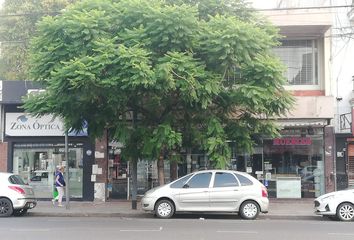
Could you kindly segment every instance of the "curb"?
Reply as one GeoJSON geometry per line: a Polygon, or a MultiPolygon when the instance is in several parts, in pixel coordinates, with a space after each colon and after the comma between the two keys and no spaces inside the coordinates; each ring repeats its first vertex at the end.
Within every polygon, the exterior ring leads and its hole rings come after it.
{"type": "MultiPolygon", "coordinates": [[[[52,212],[54,213],[34,212],[28,212],[26,216],[31,217],[96,217],[101,218],[99,217],[118,218],[155,218],[153,214],[149,213],[89,213],[67,213],[63,212],[59,213],[52,212]]],[[[281,215],[263,214],[258,216],[257,220],[321,220],[323,217],[316,215],[281,215]]],[[[219,214],[215,215],[211,214],[202,214],[204,215],[196,214],[185,214],[177,214],[171,219],[200,219],[198,218],[205,219],[233,219],[238,220],[236,219],[243,220],[236,214],[231,214],[223,215],[219,214]]]]}

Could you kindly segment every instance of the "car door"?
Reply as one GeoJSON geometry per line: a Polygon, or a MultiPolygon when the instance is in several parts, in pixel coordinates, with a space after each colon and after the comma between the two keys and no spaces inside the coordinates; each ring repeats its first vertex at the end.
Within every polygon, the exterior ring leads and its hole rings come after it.
{"type": "Polygon", "coordinates": [[[208,211],[210,207],[209,202],[209,188],[212,175],[212,172],[201,172],[203,173],[198,173],[191,177],[185,185],[180,189],[178,201],[179,211],[208,211]]]}
{"type": "Polygon", "coordinates": [[[219,171],[221,172],[215,172],[214,180],[211,188],[210,189],[210,205],[211,211],[234,211],[239,204],[240,199],[242,198],[242,194],[240,190],[240,185],[238,180],[235,175],[229,172],[225,172],[219,171]]]}

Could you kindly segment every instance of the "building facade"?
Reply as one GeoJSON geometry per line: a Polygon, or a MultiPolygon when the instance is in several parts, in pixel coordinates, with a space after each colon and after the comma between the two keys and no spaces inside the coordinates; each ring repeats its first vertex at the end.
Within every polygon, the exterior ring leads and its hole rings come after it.
{"type": "MultiPolygon", "coordinates": [[[[335,79],[335,83],[337,87],[336,98],[336,113],[335,117],[336,149],[335,163],[336,167],[336,185],[338,190],[339,190],[354,186],[354,140],[353,135],[354,131],[353,118],[354,97],[353,93],[354,87],[354,70],[352,66],[352,62],[354,53],[353,31],[354,17],[354,9],[352,6],[345,8],[338,8],[335,12],[335,25],[333,29],[333,69],[332,78],[335,79]]],[[[338,1],[338,4],[344,5],[345,3],[351,1],[338,1]]]]}
{"type": "Polygon", "coordinates": [[[285,74],[288,84],[284,87],[292,93],[296,100],[294,108],[285,116],[276,120],[281,127],[281,137],[276,139],[264,139],[258,150],[258,155],[252,158],[261,159],[262,163],[258,165],[258,172],[263,174],[263,178],[268,186],[271,196],[291,198],[310,197],[315,197],[335,189],[334,158],[335,149],[334,134],[334,109],[335,99],[334,94],[336,90],[331,75],[331,34],[333,23],[333,13],[331,8],[321,8],[330,5],[330,1],[295,1],[252,1],[256,9],[280,29],[280,33],[283,37],[280,41],[281,45],[273,50],[287,68],[285,74]]]}
{"type": "MultiPolygon", "coordinates": [[[[344,6],[347,1],[311,0],[306,1],[288,0],[253,0],[254,7],[280,29],[282,37],[280,46],[274,49],[274,53],[280,58],[287,68],[285,75],[288,81],[286,89],[292,92],[296,100],[294,108],[285,116],[276,120],[281,127],[281,137],[274,139],[265,137],[259,140],[252,154],[243,152],[233,147],[234,140],[230,141],[232,156],[230,168],[248,172],[255,176],[267,186],[271,197],[284,198],[300,198],[313,197],[354,184],[354,139],[352,135],[352,111],[354,103],[352,93],[352,68],[343,66],[351,63],[352,42],[343,38],[343,27],[350,23],[350,8],[333,6],[344,6]]],[[[73,197],[84,199],[130,198],[130,163],[120,155],[122,146],[118,143],[110,141],[108,132],[92,145],[86,136],[70,136],[69,166],[78,187],[73,183],[73,197]]],[[[42,174],[52,176],[52,170],[48,171],[48,166],[54,166],[63,161],[63,150],[64,138],[62,132],[58,135],[47,135],[50,133],[30,134],[25,131],[13,132],[9,128],[13,122],[23,119],[23,113],[18,107],[21,103],[20,98],[10,99],[8,83],[3,82],[2,90],[3,94],[1,109],[1,128],[3,133],[0,146],[0,170],[18,172],[28,179],[42,179],[42,174]]],[[[170,166],[167,158],[165,162],[165,170],[166,182],[170,181],[171,169],[181,176],[193,171],[210,167],[208,157],[203,153],[195,149],[181,152],[182,162],[174,168],[170,166]]],[[[141,160],[138,164],[138,191],[139,195],[157,184],[157,171],[156,162],[141,160]]],[[[38,189],[43,188],[43,197],[47,197],[48,189],[38,185],[38,189]]],[[[26,90],[19,95],[23,96],[31,88],[25,85],[26,90]]],[[[48,176],[47,188],[52,182],[48,176]]],[[[40,120],[27,117],[27,121],[40,120]]]]}
{"type": "Polygon", "coordinates": [[[87,131],[76,133],[69,133],[68,152],[68,159],[65,158],[65,143],[63,122],[59,119],[49,115],[40,117],[34,117],[24,112],[21,107],[22,101],[22,97],[29,93],[34,94],[41,90],[31,82],[23,81],[1,81],[2,90],[1,99],[1,131],[2,135],[1,148],[1,171],[13,172],[22,176],[25,181],[34,188],[37,197],[43,199],[48,199],[52,198],[55,171],[57,166],[69,166],[69,191],[71,199],[93,200],[94,184],[91,180],[91,171],[94,161],[93,150],[94,144],[91,143],[87,135],[87,131]]]}

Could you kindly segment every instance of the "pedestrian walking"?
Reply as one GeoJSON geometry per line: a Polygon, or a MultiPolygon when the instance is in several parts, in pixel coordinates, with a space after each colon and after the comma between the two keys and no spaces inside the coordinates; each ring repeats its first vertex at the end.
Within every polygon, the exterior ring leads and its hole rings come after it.
{"type": "Polygon", "coordinates": [[[52,202],[54,206],[55,204],[55,202],[58,201],[59,195],[58,196],[58,191],[56,187],[56,181],[55,183],[56,176],[59,170],[59,166],[58,165],[55,169],[54,176],[53,175],[54,179],[54,182],[52,188],[53,186],[53,195],[52,202]]]}
{"type": "Polygon", "coordinates": [[[60,207],[64,206],[62,204],[62,199],[64,195],[65,182],[63,174],[64,170],[64,166],[60,166],[56,174],[55,179],[55,185],[58,192],[58,206],[60,207]]]}

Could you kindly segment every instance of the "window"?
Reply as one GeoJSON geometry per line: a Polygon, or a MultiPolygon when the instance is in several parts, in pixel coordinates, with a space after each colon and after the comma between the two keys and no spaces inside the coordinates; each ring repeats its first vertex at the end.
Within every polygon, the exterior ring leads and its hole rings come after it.
{"type": "Polygon", "coordinates": [[[229,173],[227,173],[217,172],[215,176],[214,185],[214,187],[234,187],[239,185],[234,175],[229,173]]]}
{"type": "Polygon", "coordinates": [[[210,181],[211,177],[212,174],[209,172],[207,173],[203,173],[197,174],[190,179],[187,184],[189,188],[208,188],[209,186],[210,181]]]}
{"type": "Polygon", "coordinates": [[[253,185],[253,182],[251,180],[244,176],[240,174],[236,174],[238,173],[235,174],[240,182],[241,186],[246,186],[253,185]]]}
{"type": "Polygon", "coordinates": [[[187,175],[178,180],[169,186],[172,188],[182,188],[191,176],[191,174],[190,174],[188,175],[187,175]]]}
{"type": "Polygon", "coordinates": [[[25,182],[21,179],[22,178],[16,175],[11,175],[9,178],[9,182],[12,184],[25,185],[25,182]]]}
{"type": "Polygon", "coordinates": [[[287,67],[287,69],[284,74],[287,79],[290,85],[318,85],[318,52],[317,41],[308,39],[309,40],[281,40],[281,46],[274,49],[274,52],[287,67]]]}
{"type": "MultiPolygon", "coordinates": [[[[52,143],[14,143],[13,160],[13,172],[18,175],[27,183],[33,187],[37,198],[52,198],[52,194],[54,186],[55,167],[63,164],[64,158],[65,148],[64,144],[52,143]]],[[[81,143],[70,143],[68,155],[69,163],[69,188],[70,196],[74,198],[83,198],[83,148],[81,143]]]]}

